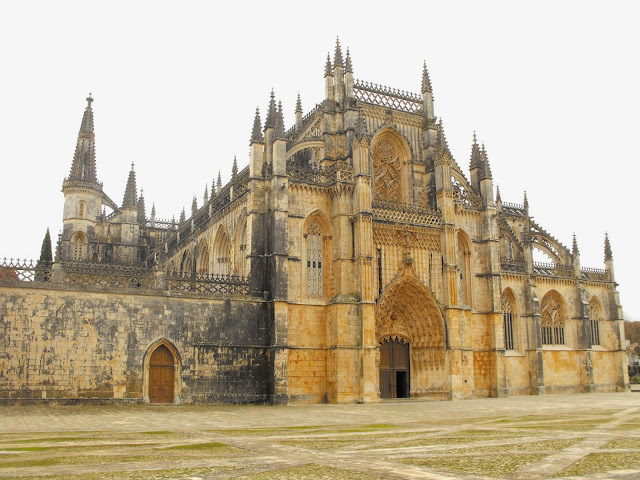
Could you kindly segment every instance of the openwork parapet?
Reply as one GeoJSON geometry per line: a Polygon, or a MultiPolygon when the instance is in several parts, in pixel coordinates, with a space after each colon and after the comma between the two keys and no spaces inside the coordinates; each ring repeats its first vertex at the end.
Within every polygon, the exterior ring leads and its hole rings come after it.
{"type": "Polygon", "coordinates": [[[533,273],[538,276],[555,277],[571,277],[573,274],[573,267],[569,265],[558,265],[551,263],[533,262],[533,273]]]}
{"type": "Polygon", "coordinates": [[[356,79],[354,82],[354,97],[358,100],[363,102],[404,111],[410,113],[420,113],[423,107],[422,98],[416,94],[356,79]]]}
{"type": "Polygon", "coordinates": [[[374,219],[379,220],[413,224],[418,225],[425,225],[436,226],[440,225],[442,221],[440,212],[434,212],[426,210],[417,205],[377,199],[373,203],[373,209],[374,219]]]}
{"type": "Polygon", "coordinates": [[[501,267],[502,271],[512,273],[522,273],[522,274],[526,273],[526,265],[524,261],[520,260],[513,259],[508,257],[501,257],[501,267]]]}
{"type": "Polygon", "coordinates": [[[289,161],[287,165],[287,173],[289,177],[289,181],[295,183],[304,183],[314,185],[327,187],[332,185],[339,181],[353,182],[353,175],[351,167],[346,162],[342,161],[337,162],[332,165],[325,167],[311,164],[301,165],[294,161],[289,161]]]}
{"type": "Polygon", "coordinates": [[[507,202],[502,202],[502,211],[505,213],[514,215],[519,216],[524,216],[525,214],[525,210],[523,205],[507,202]]]}
{"type": "Polygon", "coordinates": [[[202,294],[247,294],[249,285],[246,277],[235,275],[212,274],[188,273],[180,275],[168,276],[164,280],[168,290],[172,291],[202,294]]]}
{"type": "Polygon", "coordinates": [[[96,263],[88,262],[61,262],[63,273],[63,281],[65,284],[98,288],[123,288],[152,289],[156,288],[155,277],[152,270],[148,268],[125,265],[96,263]]]}
{"type": "Polygon", "coordinates": [[[610,277],[607,271],[603,269],[589,268],[581,268],[581,277],[583,280],[600,281],[609,281],[610,277]]]}
{"type": "Polygon", "coordinates": [[[22,259],[4,258],[0,263],[0,282],[46,282],[50,281],[52,272],[52,262],[44,262],[22,259]]]}

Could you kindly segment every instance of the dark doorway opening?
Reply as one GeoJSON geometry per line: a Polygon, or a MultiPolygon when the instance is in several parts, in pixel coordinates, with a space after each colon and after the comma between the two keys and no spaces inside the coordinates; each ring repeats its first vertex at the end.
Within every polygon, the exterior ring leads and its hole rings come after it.
{"type": "Polygon", "coordinates": [[[409,353],[409,344],[403,340],[396,338],[386,339],[382,339],[381,346],[380,369],[380,386],[381,398],[408,398],[410,395],[410,377],[409,372],[410,368],[409,353]]]}

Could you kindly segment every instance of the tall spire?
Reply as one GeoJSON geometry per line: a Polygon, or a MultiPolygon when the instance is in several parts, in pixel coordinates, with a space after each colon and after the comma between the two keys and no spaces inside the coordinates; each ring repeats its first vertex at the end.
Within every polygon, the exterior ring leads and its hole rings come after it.
{"type": "Polygon", "coordinates": [[[481,155],[479,146],[477,142],[476,132],[474,130],[473,136],[473,140],[471,156],[470,161],[470,169],[478,168],[481,164],[481,155]]]}
{"type": "Polygon", "coordinates": [[[608,234],[609,233],[605,232],[605,239],[604,252],[605,262],[614,260],[613,259],[612,254],[612,251],[609,239],[608,234]]]}
{"type": "Polygon", "coordinates": [[[573,233],[572,250],[572,254],[574,257],[577,253],[579,256],[579,250],[577,240],[575,233],[573,233]]]}
{"type": "Polygon", "coordinates": [[[282,104],[279,100],[278,107],[276,116],[275,133],[275,139],[286,140],[284,125],[283,113],[282,104]]]}
{"type": "Polygon", "coordinates": [[[265,129],[271,127],[275,127],[276,121],[276,109],[275,94],[272,88],[270,96],[269,108],[265,122],[265,129]]]}
{"type": "Polygon", "coordinates": [[[422,93],[428,92],[432,92],[432,87],[429,75],[426,64],[426,60],[423,65],[422,82],[422,93]]]}
{"type": "Polygon", "coordinates": [[[237,159],[235,155],[234,154],[234,158],[232,168],[232,181],[235,181],[237,177],[238,172],[237,159]]]}
{"type": "Polygon", "coordinates": [[[139,224],[144,225],[146,224],[146,211],[145,202],[143,194],[143,190],[141,187],[141,192],[140,197],[139,197],[137,206],[138,208],[137,220],[139,224]]]}
{"type": "Polygon", "coordinates": [[[302,113],[302,109],[300,93],[298,92],[297,98],[296,102],[295,113],[302,113]]]}
{"type": "MultiPolygon", "coordinates": [[[[259,109],[257,106],[256,111],[250,143],[263,143],[263,140],[261,122],[259,109]]],[[[212,194],[214,193],[214,189],[212,186],[212,194]]]]}
{"type": "Polygon", "coordinates": [[[221,173],[219,169],[217,180],[217,194],[219,195],[221,192],[222,186],[221,173]]]}
{"type": "Polygon", "coordinates": [[[325,77],[328,76],[332,76],[332,66],[331,62],[330,55],[331,54],[327,53],[327,60],[325,66],[325,77]]]}
{"type": "Polygon", "coordinates": [[[349,73],[353,73],[353,71],[350,54],[349,48],[347,48],[346,57],[345,72],[349,73]]]}
{"type": "Polygon", "coordinates": [[[130,207],[135,208],[137,205],[137,196],[136,177],[134,169],[134,163],[132,162],[127,183],[123,200],[122,208],[130,207]]]}
{"type": "Polygon", "coordinates": [[[480,153],[480,157],[481,161],[480,166],[481,173],[480,178],[492,178],[492,174],[489,162],[488,155],[485,149],[484,142],[480,153]]]}
{"type": "Polygon", "coordinates": [[[95,141],[93,116],[92,105],[93,99],[90,93],[87,99],[87,105],[84,112],[78,136],[76,148],[68,180],[78,180],[88,182],[98,183],[96,174],[95,141]]]}
{"type": "Polygon", "coordinates": [[[334,67],[340,66],[341,68],[343,65],[343,61],[340,43],[339,39],[337,36],[334,58],[334,67]]]}
{"type": "Polygon", "coordinates": [[[443,122],[441,117],[437,126],[438,140],[438,145],[442,153],[447,152],[451,153],[450,152],[444,131],[443,122]]]}

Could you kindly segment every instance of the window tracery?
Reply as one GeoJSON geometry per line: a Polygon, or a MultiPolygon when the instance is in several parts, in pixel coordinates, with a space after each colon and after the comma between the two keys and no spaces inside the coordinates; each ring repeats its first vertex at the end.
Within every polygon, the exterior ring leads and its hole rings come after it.
{"type": "Polygon", "coordinates": [[[322,232],[319,226],[316,222],[312,222],[309,226],[306,233],[307,273],[307,294],[310,296],[323,296],[323,291],[322,258],[323,254],[322,243],[322,232]]]}
{"type": "Polygon", "coordinates": [[[401,201],[401,184],[400,180],[401,162],[398,152],[394,145],[389,140],[379,140],[374,147],[373,163],[374,171],[374,198],[386,201],[401,201]]]}
{"type": "Polygon", "coordinates": [[[541,333],[543,345],[565,345],[565,340],[564,330],[565,316],[562,306],[557,298],[553,295],[548,295],[543,299],[541,311],[541,333]]]}
{"type": "Polygon", "coordinates": [[[598,306],[595,301],[592,300],[588,306],[588,312],[590,321],[591,333],[591,345],[600,345],[600,338],[599,317],[598,306]]]}
{"type": "Polygon", "coordinates": [[[86,244],[84,236],[79,233],[73,237],[72,242],[72,259],[75,261],[80,261],[85,259],[86,251],[86,244]]]}
{"type": "Polygon", "coordinates": [[[514,311],[511,298],[509,294],[505,292],[503,295],[502,300],[503,320],[504,326],[505,350],[514,350],[514,334],[513,321],[514,311]]]}

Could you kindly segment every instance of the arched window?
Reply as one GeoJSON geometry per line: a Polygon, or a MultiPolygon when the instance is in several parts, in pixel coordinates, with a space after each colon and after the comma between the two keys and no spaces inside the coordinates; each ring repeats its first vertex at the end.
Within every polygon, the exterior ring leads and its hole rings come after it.
{"type": "Polygon", "coordinates": [[[188,250],[183,253],[182,259],[180,265],[180,276],[187,275],[193,272],[193,262],[191,254],[188,250]]]}
{"type": "Polygon", "coordinates": [[[588,312],[590,321],[591,333],[591,345],[600,345],[600,332],[599,323],[600,317],[599,310],[599,306],[596,300],[592,299],[588,306],[588,312]]]}
{"type": "Polygon", "coordinates": [[[83,234],[79,232],[74,235],[71,241],[71,252],[72,260],[76,261],[80,261],[86,259],[86,254],[87,250],[86,245],[87,243],[86,238],[83,234]]]}
{"type": "Polygon", "coordinates": [[[202,274],[209,274],[209,250],[207,242],[203,242],[198,246],[197,267],[197,273],[202,274]]]}
{"type": "Polygon", "coordinates": [[[80,202],[78,206],[78,217],[83,218],[85,217],[85,204],[84,202],[80,202]]]}
{"type": "Polygon", "coordinates": [[[557,297],[553,294],[548,294],[543,298],[541,312],[541,333],[543,345],[565,345],[565,340],[564,330],[565,316],[563,308],[557,297]]]}
{"type": "Polygon", "coordinates": [[[213,255],[214,260],[213,269],[213,273],[227,275],[231,274],[232,260],[231,258],[232,254],[232,250],[228,235],[224,227],[221,226],[219,229],[215,239],[213,255]]]}
{"type": "Polygon", "coordinates": [[[314,221],[309,226],[306,232],[307,276],[307,295],[312,296],[323,296],[323,280],[322,265],[323,261],[322,236],[322,232],[318,224],[314,221]]]}
{"type": "Polygon", "coordinates": [[[470,306],[471,302],[470,296],[471,286],[471,277],[470,273],[471,257],[469,245],[465,237],[462,233],[458,233],[457,252],[457,263],[459,279],[458,288],[458,304],[470,306]]]}
{"type": "Polygon", "coordinates": [[[510,292],[504,291],[502,298],[503,321],[504,327],[505,350],[515,350],[514,333],[514,307],[510,292]]]}

